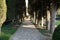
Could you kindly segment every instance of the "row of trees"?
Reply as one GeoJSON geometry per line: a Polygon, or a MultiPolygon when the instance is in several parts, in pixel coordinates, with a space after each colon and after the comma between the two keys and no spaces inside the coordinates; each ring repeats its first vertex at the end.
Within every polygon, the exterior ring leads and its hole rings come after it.
{"type": "MultiPolygon", "coordinates": [[[[7,21],[12,21],[12,22],[18,21],[20,19],[22,21],[23,18],[23,13],[24,13],[24,15],[26,14],[24,12],[27,11],[25,10],[27,8],[25,7],[25,0],[0,0],[0,31],[1,31],[1,26],[2,26],[2,24],[5,22],[6,19],[7,21]],[[6,15],[7,15],[7,16],[6,15]]],[[[34,17],[34,12],[35,12],[35,17],[36,19],[35,22],[37,22],[38,24],[39,20],[41,20],[42,17],[42,21],[44,16],[46,17],[47,16],[46,10],[47,10],[47,5],[49,7],[48,10],[49,10],[49,8],[51,9],[51,19],[53,19],[51,20],[51,25],[55,24],[53,22],[55,21],[52,21],[55,20],[55,15],[53,16],[53,14],[52,13],[55,13],[56,10],[54,10],[55,8],[54,8],[54,4],[52,6],[50,6],[50,3],[51,1],[44,1],[42,0],[42,1],[39,1],[39,0],[33,0],[33,1],[31,0],[29,1],[30,4],[29,5],[30,8],[29,8],[29,12],[33,18],[34,17]],[[37,20],[38,20],[38,23],[37,20]],[[46,3],[46,2],[48,2],[46,3]],[[52,17],[54,17],[52,18],[52,17]],[[54,8],[54,9],[53,9],[54,8]],[[53,23],[53,24],[52,24],[53,23]]],[[[53,3],[53,2],[52,2],[53,3]]]]}
{"type": "Polygon", "coordinates": [[[56,3],[57,5],[56,1],[47,1],[49,0],[45,1],[41,0],[42,1],[38,0],[35,0],[34,2],[31,0],[30,2],[30,6],[31,10],[30,8],[31,12],[30,10],[31,13],[30,13],[34,20],[33,21],[35,20],[35,24],[39,24],[40,25],[39,21],[42,20],[41,25],[42,23],[42,28],[43,26],[44,21],[43,21],[45,17],[46,23],[45,21],[46,26],[45,24],[47,30],[50,30],[53,34],[53,32],[55,28],[55,20],[57,11],[57,7],[56,3]]]}

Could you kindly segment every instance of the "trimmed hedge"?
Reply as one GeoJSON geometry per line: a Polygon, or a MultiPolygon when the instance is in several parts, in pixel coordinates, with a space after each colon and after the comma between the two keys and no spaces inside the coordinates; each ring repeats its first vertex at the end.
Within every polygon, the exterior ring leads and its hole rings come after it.
{"type": "Polygon", "coordinates": [[[58,26],[55,30],[53,34],[52,40],[60,40],[60,25],[58,25],[58,26]]]}
{"type": "Polygon", "coordinates": [[[2,25],[6,20],[6,13],[7,11],[6,0],[0,0],[0,32],[1,34],[1,29],[2,25]]]}

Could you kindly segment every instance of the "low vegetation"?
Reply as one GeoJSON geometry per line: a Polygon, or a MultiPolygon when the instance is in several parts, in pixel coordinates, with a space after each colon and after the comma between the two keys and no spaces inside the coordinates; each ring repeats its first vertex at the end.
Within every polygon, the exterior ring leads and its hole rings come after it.
{"type": "Polygon", "coordinates": [[[60,24],[60,20],[57,20],[56,23],[56,25],[59,25],[60,24]]]}
{"type": "Polygon", "coordinates": [[[60,25],[58,25],[58,26],[55,30],[53,34],[52,40],[60,40],[60,25]]]}
{"type": "Polygon", "coordinates": [[[7,25],[3,25],[2,28],[2,33],[0,37],[0,40],[9,40],[9,39],[11,36],[11,34],[12,36],[15,31],[16,33],[17,28],[13,26],[15,25],[10,23],[7,25]]]}
{"type": "Polygon", "coordinates": [[[51,33],[49,31],[45,29],[37,28],[41,34],[45,35],[46,36],[51,36],[49,34],[51,33]]]}

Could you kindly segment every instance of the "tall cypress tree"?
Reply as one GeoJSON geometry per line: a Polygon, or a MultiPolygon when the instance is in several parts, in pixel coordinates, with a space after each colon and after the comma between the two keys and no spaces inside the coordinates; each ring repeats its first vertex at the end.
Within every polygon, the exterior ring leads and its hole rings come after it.
{"type": "Polygon", "coordinates": [[[3,23],[5,22],[6,18],[7,7],[6,6],[6,0],[0,0],[0,34],[1,32],[1,28],[3,23]]]}

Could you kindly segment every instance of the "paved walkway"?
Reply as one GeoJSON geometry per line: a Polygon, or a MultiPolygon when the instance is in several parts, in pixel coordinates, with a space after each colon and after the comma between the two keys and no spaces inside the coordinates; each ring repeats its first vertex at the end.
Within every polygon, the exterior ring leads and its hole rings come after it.
{"type": "Polygon", "coordinates": [[[22,24],[18,29],[11,37],[9,40],[48,40],[45,38],[44,37],[35,27],[30,21],[26,21],[22,23],[22,24]]]}

